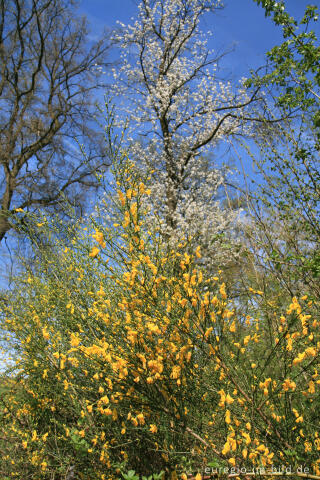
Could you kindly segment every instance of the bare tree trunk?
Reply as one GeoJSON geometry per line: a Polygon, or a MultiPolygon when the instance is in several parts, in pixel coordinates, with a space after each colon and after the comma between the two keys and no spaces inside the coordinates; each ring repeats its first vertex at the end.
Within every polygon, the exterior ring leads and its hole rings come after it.
{"type": "Polygon", "coordinates": [[[0,243],[5,236],[5,235],[12,227],[12,226],[8,221],[6,217],[1,212],[0,215],[0,243]]]}

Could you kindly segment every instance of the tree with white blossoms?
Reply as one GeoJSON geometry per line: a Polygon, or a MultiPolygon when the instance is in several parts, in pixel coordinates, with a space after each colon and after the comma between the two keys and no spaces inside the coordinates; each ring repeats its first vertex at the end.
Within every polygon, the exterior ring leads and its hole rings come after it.
{"type": "Polygon", "coordinates": [[[221,8],[221,0],[142,0],[139,5],[138,19],[131,25],[120,24],[121,28],[115,35],[122,52],[122,67],[115,72],[115,93],[122,98],[122,120],[124,112],[129,125],[130,156],[144,169],[151,169],[153,177],[151,201],[153,210],[159,214],[159,220],[165,232],[170,238],[178,239],[187,234],[196,238],[200,244],[210,250],[210,246],[234,221],[237,213],[222,211],[217,194],[224,181],[222,173],[208,159],[219,142],[240,134],[248,133],[252,120],[253,106],[259,106],[258,88],[249,94],[242,79],[235,89],[229,81],[220,81],[217,74],[218,63],[222,56],[213,56],[207,45],[207,36],[199,29],[199,22],[204,14],[221,8]]]}

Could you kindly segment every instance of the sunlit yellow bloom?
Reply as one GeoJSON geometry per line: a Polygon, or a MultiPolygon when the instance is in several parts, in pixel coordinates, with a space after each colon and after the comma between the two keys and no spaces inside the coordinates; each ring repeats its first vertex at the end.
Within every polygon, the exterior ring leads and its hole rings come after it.
{"type": "Polygon", "coordinates": [[[228,394],[227,393],[225,400],[226,404],[228,404],[228,405],[233,403],[234,401],[234,399],[228,394]]]}
{"type": "Polygon", "coordinates": [[[294,359],[292,363],[294,364],[292,365],[297,365],[297,364],[302,362],[304,360],[305,356],[305,352],[301,352],[303,353],[297,354],[299,355],[295,358],[294,359]]]}
{"type": "Polygon", "coordinates": [[[170,378],[175,379],[179,378],[181,373],[181,367],[179,366],[174,366],[171,373],[170,378]]]}
{"type": "Polygon", "coordinates": [[[100,398],[100,402],[104,404],[108,404],[109,403],[109,399],[107,395],[104,396],[100,398]]]}
{"type": "Polygon", "coordinates": [[[309,387],[308,389],[309,393],[314,394],[315,392],[315,384],[312,380],[310,381],[309,382],[308,387],[309,387]]]}
{"type": "Polygon", "coordinates": [[[92,235],[92,236],[97,242],[101,247],[101,248],[105,248],[106,244],[104,240],[104,238],[103,233],[97,230],[96,229],[95,234],[92,235]]]}
{"type": "Polygon", "coordinates": [[[230,326],[229,331],[230,329],[230,332],[234,333],[236,330],[236,326],[235,321],[233,321],[230,326]]]}
{"type": "Polygon", "coordinates": [[[153,433],[157,433],[158,429],[156,425],[152,424],[150,424],[150,432],[153,433]]]}
{"type": "Polygon", "coordinates": [[[289,379],[285,379],[285,380],[282,385],[283,385],[283,390],[286,391],[291,390],[295,390],[296,386],[296,383],[293,381],[289,379]]]}
{"type": "Polygon", "coordinates": [[[50,336],[48,330],[46,326],[42,329],[42,334],[45,340],[48,340],[50,336]]]}
{"type": "Polygon", "coordinates": [[[302,310],[296,297],[293,297],[292,300],[292,302],[287,310],[287,313],[288,315],[295,311],[299,314],[300,314],[302,310]]]}
{"type": "Polygon", "coordinates": [[[228,408],[225,413],[225,422],[228,424],[232,423],[231,422],[230,410],[229,412],[228,408]]]}
{"type": "Polygon", "coordinates": [[[80,339],[77,334],[72,333],[71,336],[70,345],[73,347],[77,347],[80,343],[80,339]]]}
{"type": "Polygon", "coordinates": [[[94,246],[89,254],[89,257],[95,258],[99,253],[100,252],[99,248],[95,247],[94,246]]]}
{"type": "Polygon", "coordinates": [[[225,283],[222,283],[220,287],[220,291],[219,289],[222,298],[225,299],[227,298],[226,291],[226,287],[225,283]]]}
{"type": "Polygon", "coordinates": [[[227,455],[230,451],[231,450],[229,442],[227,441],[224,446],[222,451],[220,452],[224,455],[227,455]]]}
{"type": "Polygon", "coordinates": [[[126,205],[125,204],[125,198],[123,194],[119,189],[117,192],[122,206],[126,205]]]}

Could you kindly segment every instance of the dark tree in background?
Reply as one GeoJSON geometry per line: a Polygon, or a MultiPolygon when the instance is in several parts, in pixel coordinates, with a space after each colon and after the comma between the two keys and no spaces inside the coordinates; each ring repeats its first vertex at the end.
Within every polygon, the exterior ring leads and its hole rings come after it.
{"type": "Polygon", "coordinates": [[[101,84],[100,77],[102,69],[106,67],[105,58],[110,45],[107,33],[96,43],[89,42],[86,20],[76,16],[76,4],[71,0],[0,0],[0,242],[12,227],[12,216],[17,208],[31,210],[39,207],[49,209],[58,208],[64,200],[79,208],[84,204],[86,190],[97,187],[96,175],[107,167],[108,161],[105,155],[102,135],[94,130],[93,120],[95,110],[94,95],[101,84]],[[81,153],[80,144],[85,144],[86,156],[81,153]]]}

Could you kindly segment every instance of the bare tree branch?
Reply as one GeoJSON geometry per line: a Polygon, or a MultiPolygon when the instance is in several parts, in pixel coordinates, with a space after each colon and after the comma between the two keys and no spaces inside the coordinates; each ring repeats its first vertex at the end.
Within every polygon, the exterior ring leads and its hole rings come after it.
{"type": "Polygon", "coordinates": [[[103,147],[103,135],[96,132],[93,127],[94,98],[93,94],[96,89],[103,86],[99,77],[100,70],[107,66],[105,59],[110,43],[106,34],[96,43],[88,47],[86,19],[76,17],[73,10],[75,4],[69,0],[1,0],[0,5],[0,212],[0,242],[12,226],[11,218],[15,208],[31,208],[39,204],[47,208],[56,207],[62,192],[71,203],[80,205],[86,190],[98,187],[94,171],[108,166],[103,147]],[[87,157],[83,157],[77,142],[87,146],[87,157]]]}

